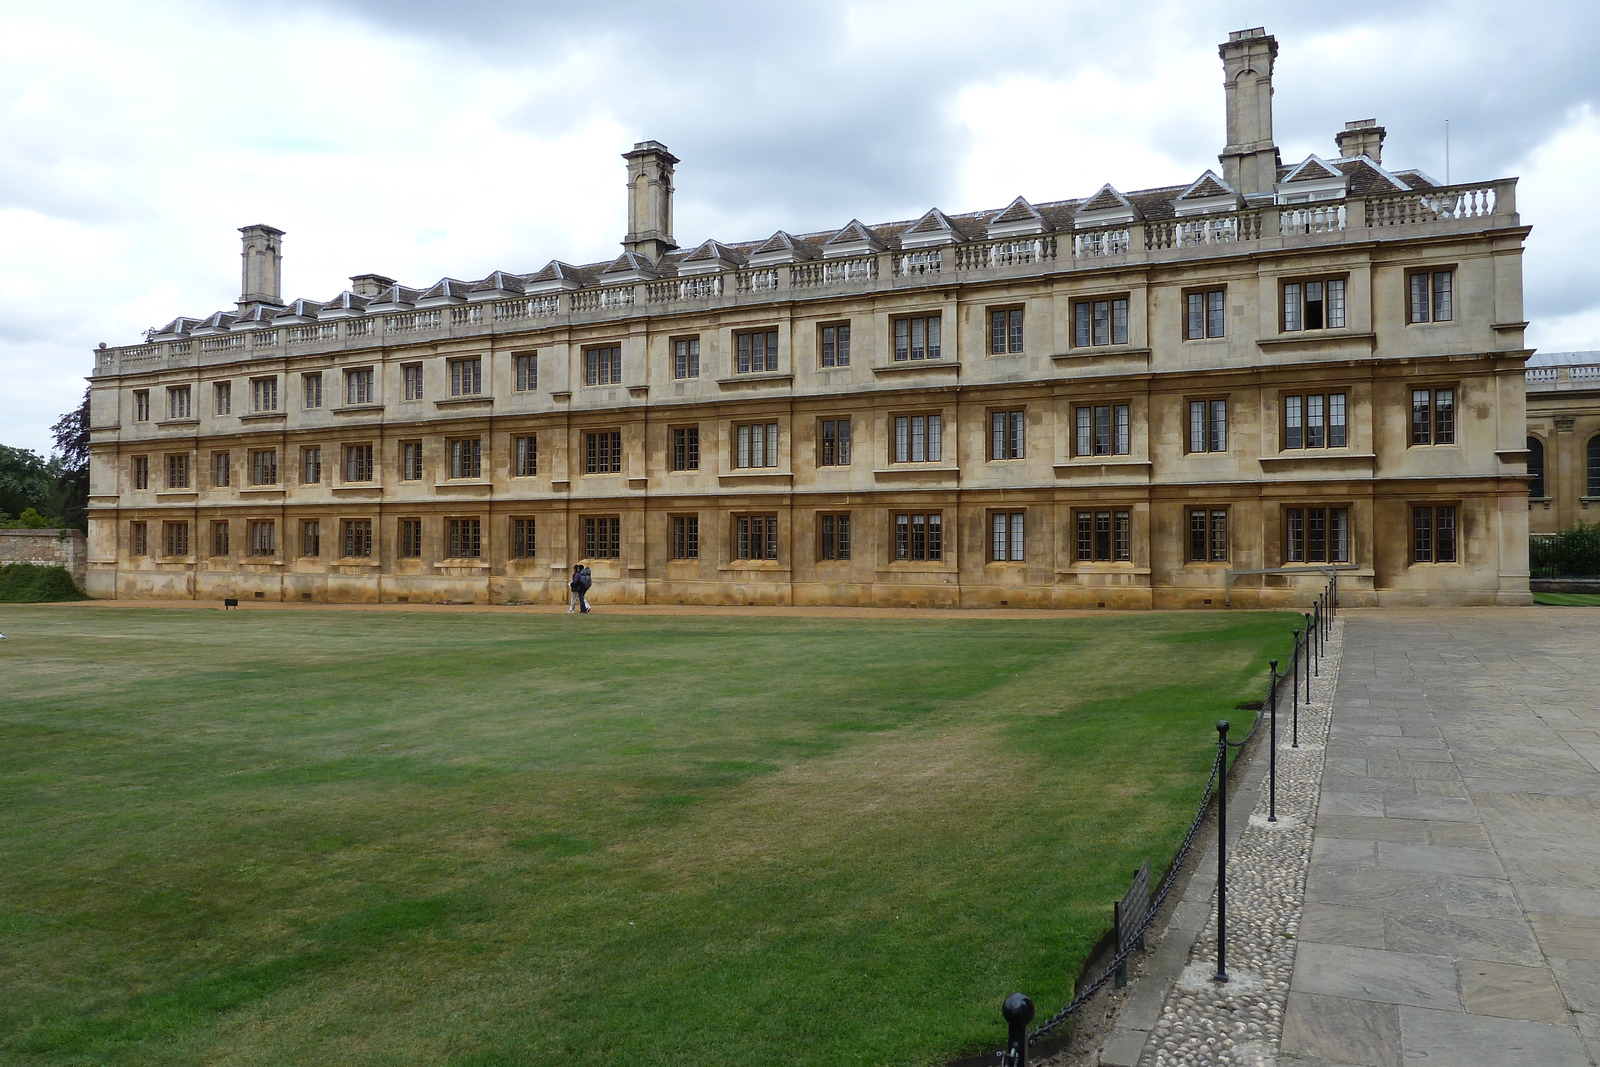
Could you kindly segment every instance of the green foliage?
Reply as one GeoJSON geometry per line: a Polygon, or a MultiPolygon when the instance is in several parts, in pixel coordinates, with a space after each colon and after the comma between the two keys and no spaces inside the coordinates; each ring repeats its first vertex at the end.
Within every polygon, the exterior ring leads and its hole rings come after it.
{"type": "Polygon", "coordinates": [[[53,512],[52,505],[58,494],[55,475],[49,463],[37,454],[27,450],[0,445],[0,512],[16,515],[31,507],[49,514],[53,512]]]}
{"type": "Polygon", "coordinates": [[[60,514],[65,526],[85,531],[89,480],[90,448],[90,393],[87,386],[78,408],[63,415],[52,427],[56,450],[51,462],[55,465],[60,514]]]}
{"type": "Polygon", "coordinates": [[[76,585],[70,573],[61,566],[45,566],[23,563],[13,563],[0,568],[0,603],[37,603],[78,601],[89,599],[76,585]]]}
{"type": "Polygon", "coordinates": [[[1268,657],[1284,658],[1295,615],[1248,612],[1013,620],[594,616],[249,610],[232,612],[40,607],[7,610],[0,652],[0,1063],[159,1067],[220,1061],[296,1067],[518,1064],[928,1065],[997,1045],[1001,997],[1024,988],[1049,1012],[1060,1006],[1138,864],[1163,869],[1182,837],[1211,765],[1217,717],[1250,726],[1235,704],[1263,696],[1268,657]]]}
{"type": "Polygon", "coordinates": [[[4,512],[0,512],[0,529],[47,529],[56,528],[59,524],[57,520],[41,515],[34,508],[30,507],[23,510],[22,514],[16,518],[12,518],[4,512]]]}
{"type": "Polygon", "coordinates": [[[1581,524],[1554,535],[1535,535],[1531,537],[1529,549],[1530,573],[1533,578],[1586,577],[1600,577],[1600,523],[1581,524]]]}

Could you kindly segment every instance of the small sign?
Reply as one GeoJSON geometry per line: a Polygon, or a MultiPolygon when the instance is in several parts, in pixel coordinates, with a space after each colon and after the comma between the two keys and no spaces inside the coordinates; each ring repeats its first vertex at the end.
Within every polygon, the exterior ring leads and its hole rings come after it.
{"type": "MultiPolygon", "coordinates": [[[[1116,949],[1119,955],[1133,947],[1144,948],[1144,940],[1140,930],[1150,910],[1151,898],[1149,883],[1150,867],[1147,859],[1135,874],[1129,889],[1114,906],[1116,949]]],[[[1126,985],[1126,963],[1118,966],[1115,987],[1120,989],[1126,985]]]]}

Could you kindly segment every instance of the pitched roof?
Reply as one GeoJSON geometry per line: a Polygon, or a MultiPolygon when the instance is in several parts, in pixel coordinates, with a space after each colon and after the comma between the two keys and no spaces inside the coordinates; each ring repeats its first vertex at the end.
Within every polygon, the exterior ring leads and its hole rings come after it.
{"type": "Polygon", "coordinates": [[[422,295],[422,299],[464,299],[474,286],[474,283],[446,277],[437,282],[422,295]]]}
{"type": "Polygon", "coordinates": [[[1226,196],[1238,196],[1237,192],[1223,179],[1208,169],[1175,199],[1182,201],[1186,200],[1212,198],[1226,196]]]}
{"type": "Polygon", "coordinates": [[[331,311],[348,311],[357,312],[365,308],[370,299],[346,290],[337,295],[333,298],[323,303],[322,308],[324,313],[331,311]]]}
{"type": "Polygon", "coordinates": [[[1337,170],[1331,165],[1313,153],[1299,164],[1292,168],[1288,174],[1281,180],[1284,184],[1302,181],[1313,181],[1337,179],[1343,176],[1342,172],[1337,170]]]}
{"type": "Polygon", "coordinates": [[[857,219],[853,219],[823,243],[824,251],[830,246],[845,245],[860,242],[879,248],[883,248],[883,243],[876,234],[857,219]]]}
{"type": "Polygon", "coordinates": [[[678,263],[692,263],[718,260],[741,265],[745,258],[742,253],[714,239],[709,239],[685,255],[678,257],[678,263]]]}
{"type": "Polygon", "coordinates": [[[276,313],[274,319],[307,318],[315,318],[324,306],[321,302],[302,299],[295,299],[276,313]]]}
{"type": "Polygon", "coordinates": [[[1041,214],[1023,196],[1018,196],[1006,208],[987,221],[990,226],[1007,223],[1017,223],[1037,220],[1043,221],[1041,214]]]}
{"type": "Polygon", "coordinates": [[[1133,206],[1126,196],[1107,183],[1096,193],[1086,201],[1079,204],[1077,209],[1079,213],[1090,211],[1110,210],[1120,207],[1129,209],[1133,206]]]}
{"type": "Polygon", "coordinates": [[[507,272],[497,270],[472,287],[471,293],[484,293],[505,292],[520,294],[525,291],[523,280],[520,276],[507,272]]]}

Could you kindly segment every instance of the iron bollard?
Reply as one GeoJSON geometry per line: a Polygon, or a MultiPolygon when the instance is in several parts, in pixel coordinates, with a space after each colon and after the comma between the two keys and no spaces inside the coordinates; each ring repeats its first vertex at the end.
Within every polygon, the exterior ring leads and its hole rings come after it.
{"type": "Polygon", "coordinates": [[[1276,720],[1278,693],[1278,660],[1274,659],[1270,661],[1271,678],[1270,693],[1270,726],[1269,791],[1269,822],[1276,822],[1276,754],[1277,750],[1276,735],[1276,720]]]}
{"type": "Polygon", "coordinates": [[[1028,1057],[1027,1027],[1035,1013],[1035,1006],[1029,997],[1021,993],[1013,993],[1003,1002],[1002,1013],[1008,1024],[1008,1044],[1005,1061],[1006,1067],[1027,1067],[1028,1057]]]}
{"type": "Polygon", "coordinates": [[[1222,720],[1217,723],[1218,738],[1218,758],[1220,765],[1218,776],[1218,846],[1216,972],[1212,980],[1222,984],[1228,981],[1225,962],[1226,942],[1226,861],[1227,839],[1226,817],[1227,799],[1226,783],[1227,767],[1227,733],[1229,729],[1228,721],[1222,720]]]}
{"type": "Polygon", "coordinates": [[[1299,680],[1302,669],[1301,658],[1301,633],[1298,629],[1294,631],[1295,648],[1291,666],[1294,678],[1293,693],[1293,738],[1292,747],[1298,748],[1298,712],[1300,701],[1300,693],[1299,680]]]}
{"type": "Polygon", "coordinates": [[[1305,628],[1311,672],[1307,674],[1306,696],[1309,703],[1310,681],[1311,677],[1317,673],[1317,658],[1315,642],[1316,638],[1316,632],[1314,628],[1314,619],[1312,613],[1305,613],[1305,628]]]}

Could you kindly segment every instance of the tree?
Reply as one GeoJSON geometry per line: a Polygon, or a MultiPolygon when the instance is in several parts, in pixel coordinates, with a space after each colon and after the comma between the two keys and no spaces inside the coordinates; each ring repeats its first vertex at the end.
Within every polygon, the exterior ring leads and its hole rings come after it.
{"type": "Polygon", "coordinates": [[[56,448],[52,461],[55,471],[60,504],[60,512],[65,524],[85,531],[89,484],[90,428],[90,397],[88,387],[78,408],[63,415],[52,427],[56,448]]]}
{"type": "Polygon", "coordinates": [[[52,507],[58,491],[50,466],[43,458],[28,450],[0,445],[0,512],[18,516],[29,507],[46,514],[53,514],[56,509],[52,507]]]}

